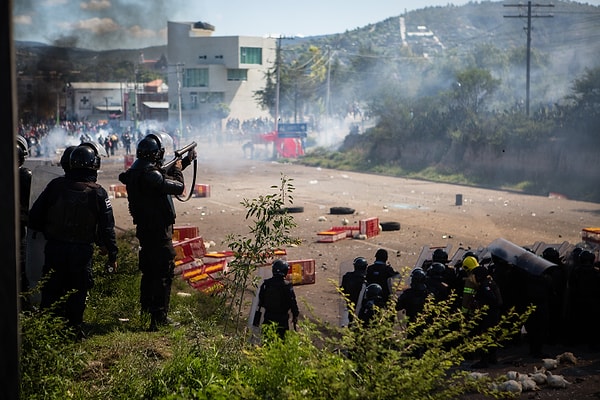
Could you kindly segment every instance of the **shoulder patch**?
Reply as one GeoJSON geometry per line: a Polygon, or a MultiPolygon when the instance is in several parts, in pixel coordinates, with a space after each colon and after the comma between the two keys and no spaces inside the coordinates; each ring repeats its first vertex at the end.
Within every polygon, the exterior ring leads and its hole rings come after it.
{"type": "Polygon", "coordinates": [[[109,197],[106,197],[105,200],[106,208],[108,209],[112,209],[112,205],[109,197]]]}

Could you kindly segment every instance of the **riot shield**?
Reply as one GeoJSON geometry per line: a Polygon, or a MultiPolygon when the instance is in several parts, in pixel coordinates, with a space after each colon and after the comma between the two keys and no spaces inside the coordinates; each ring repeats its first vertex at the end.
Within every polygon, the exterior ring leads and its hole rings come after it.
{"type": "Polygon", "coordinates": [[[542,275],[556,265],[529,251],[522,247],[502,238],[498,238],[488,245],[488,249],[492,256],[498,257],[503,260],[533,275],[538,276],[542,275]]]}
{"type": "MultiPolygon", "coordinates": [[[[44,249],[46,241],[42,233],[27,228],[26,258],[25,262],[26,268],[26,272],[31,290],[33,290],[33,294],[30,300],[33,304],[39,304],[41,297],[39,290],[35,290],[38,283],[41,278],[44,261],[44,249]]],[[[30,208],[43,190],[51,180],[64,174],[64,171],[59,166],[39,165],[33,169],[30,196],[30,208]]]]}

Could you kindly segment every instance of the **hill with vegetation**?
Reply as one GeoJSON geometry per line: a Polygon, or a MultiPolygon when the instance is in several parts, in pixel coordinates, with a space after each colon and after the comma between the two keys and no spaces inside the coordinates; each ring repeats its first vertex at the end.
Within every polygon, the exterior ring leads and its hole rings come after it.
{"type": "MultiPolygon", "coordinates": [[[[395,175],[410,176],[468,184],[503,187],[544,195],[556,192],[568,197],[600,202],[596,173],[600,167],[598,129],[600,125],[600,101],[597,94],[600,87],[600,7],[561,0],[544,6],[532,4],[530,46],[528,52],[527,7],[514,7],[502,2],[483,1],[459,6],[427,7],[339,34],[281,40],[281,66],[278,76],[274,67],[267,76],[265,88],[255,94],[256,101],[275,115],[276,105],[282,122],[306,122],[310,123],[309,154],[302,162],[395,175]],[[324,132],[349,121],[364,128],[360,135],[348,135],[343,145],[323,142],[324,132]]],[[[167,74],[166,46],[134,50],[116,50],[99,52],[17,43],[18,70],[21,77],[33,74],[42,82],[63,81],[147,81],[162,77],[168,84],[167,74]],[[139,68],[142,55],[145,60],[163,60],[154,68],[139,68]]],[[[53,113],[54,99],[46,101],[49,112],[53,113]]]]}

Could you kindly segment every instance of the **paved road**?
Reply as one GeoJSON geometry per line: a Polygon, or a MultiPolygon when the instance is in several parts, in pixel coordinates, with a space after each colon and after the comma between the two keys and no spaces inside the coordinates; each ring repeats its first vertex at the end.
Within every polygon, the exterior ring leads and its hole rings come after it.
{"type": "MultiPolygon", "coordinates": [[[[245,211],[240,201],[275,192],[270,186],[279,185],[282,174],[292,179],[294,206],[302,206],[305,212],[294,214],[298,227],[293,234],[303,240],[303,245],[288,250],[288,259],[315,259],[317,283],[297,288],[298,296],[313,307],[315,315],[332,321],[337,319],[337,294],[334,286],[343,272],[351,267],[351,260],[361,255],[372,261],[377,248],[386,248],[390,252],[392,265],[397,269],[413,267],[423,246],[451,246],[451,256],[456,249],[485,247],[499,237],[520,245],[531,245],[537,242],[559,244],[563,242],[578,243],[582,227],[600,226],[600,204],[575,201],[559,198],[532,196],[501,190],[493,190],[332,170],[288,164],[244,159],[241,145],[234,144],[223,147],[199,147],[199,164],[197,182],[210,186],[210,197],[194,198],[187,202],[176,201],[177,223],[198,226],[205,242],[214,241],[216,250],[223,250],[221,243],[228,233],[247,233],[249,223],[244,219],[245,211]],[[350,226],[359,226],[359,221],[374,217],[381,222],[398,222],[402,226],[399,231],[384,232],[366,240],[346,239],[333,243],[317,243],[317,233],[341,225],[346,218],[350,226]],[[330,207],[349,207],[355,209],[354,215],[330,215],[330,207]],[[462,198],[462,205],[456,205],[458,193],[462,198]]],[[[122,156],[104,161],[99,180],[107,189],[113,184],[118,184],[117,175],[124,168],[122,156]]],[[[123,229],[131,228],[126,199],[117,197],[113,202],[118,226],[123,229]]],[[[190,168],[186,173],[186,180],[190,185],[192,176],[190,168]]]]}

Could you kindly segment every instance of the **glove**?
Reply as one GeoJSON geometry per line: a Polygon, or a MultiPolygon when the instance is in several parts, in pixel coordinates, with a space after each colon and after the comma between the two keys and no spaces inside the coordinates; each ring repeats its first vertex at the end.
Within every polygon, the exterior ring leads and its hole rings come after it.
{"type": "Polygon", "coordinates": [[[187,156],[189,161],[191,162],[197,159],[197,154],[195,150],[196,149],[191,149],[193,150],[188,151],[187,156]]]}

